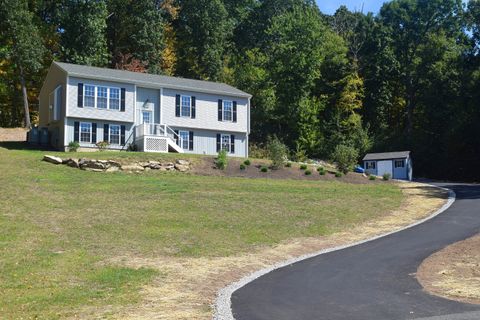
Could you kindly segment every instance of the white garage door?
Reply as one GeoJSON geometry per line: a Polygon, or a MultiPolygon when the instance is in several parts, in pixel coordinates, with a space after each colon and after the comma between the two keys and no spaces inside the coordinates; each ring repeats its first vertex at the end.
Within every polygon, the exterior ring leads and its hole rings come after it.
{"type": "Polygon", "coordinates": [[[377,175],[379,176],[383,176],[383,174],[388,173],[389,173],[392,178],[393,176],[393,161],[389,160],[387,161],[378,161],[377,164],[377,175]]]}

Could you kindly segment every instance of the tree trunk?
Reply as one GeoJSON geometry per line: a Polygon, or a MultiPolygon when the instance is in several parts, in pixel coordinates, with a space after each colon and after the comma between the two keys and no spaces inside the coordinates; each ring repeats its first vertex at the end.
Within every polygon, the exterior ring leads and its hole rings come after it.
{"type": "Polygon", "coordinates": [[[25,128],[30,129],[31,129],[31,123],[29,111],[29,106],[27,92],[24,75],[23,68],[20,64],[19,68],[20,72],[20,80],[22,89],[23,99],[25,118],[25,128]]]}

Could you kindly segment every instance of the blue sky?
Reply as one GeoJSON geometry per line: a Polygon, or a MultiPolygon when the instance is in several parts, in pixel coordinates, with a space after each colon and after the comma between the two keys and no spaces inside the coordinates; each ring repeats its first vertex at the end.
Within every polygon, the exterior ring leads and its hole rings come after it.
{"type": "Polygon", "coordinates": [[[345,5],[352,11],[356,10],[360,11],[363,3],[364,8],[363,11],[364,13],[371,12],[377,13],[382,5],[386,0],[316,0],[319,7],[322,12],[328,14],[333,14],[341,5],[345,5]]]}

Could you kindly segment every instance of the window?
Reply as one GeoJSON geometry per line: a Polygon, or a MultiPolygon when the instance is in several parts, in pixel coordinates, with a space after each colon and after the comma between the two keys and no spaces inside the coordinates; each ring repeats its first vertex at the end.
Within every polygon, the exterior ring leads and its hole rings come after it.
{"type": "Polygon", "coordinates": [[[370,161],[366,162],[366,167],[367,171],[369,169],[376,169],[376,162],[374,161],[370,161]]]}
{"type": "Polygon", "coordinates": [[[109,143],[115,145],[119,145],[120,143],[120,125],[110,125],[109,128],[109,143]]]}
{"type": "Polygon", "coordinates": [[[108,88],[106,87],[97,87],[97,108],[102,109],[107,109],[108,97],[108,88]]]}
{"type": "Polygon", "coordinates": [[[91,123],[81,122],[80,125],[80,142],[88,143],[92,143],[92,125],[91,123]]]}
{"type": "Polygon", "coordinates": [[[110,88],[109,99],[109,109],[115,110],[119,110],[120,108],[120,90],[117,88],[110,88]]]}
{"type": "Polygon", "coordinates": [[[142,111],[142,123],[149,123],[147,124],[151,123],[151,112],[149,111],[142,111]]]}
{"type": "Polygon", "coordinates": [[[179,144],[182,149],[187,150],[189,149],[189,131],[179,131],[179,144]]]}
{"type": "Polygon", "coordinates": [[[181,114],[179,114],[183,117],[191,117],[191,97],[189,96],[181,96],[181,114]]]}
{"type": "Polygon", "coordinates": [[[405,164],[404,160],[395,160],[394,167],[397,168],[404,168],[405,164]]]}
{"type": "Polygon", "coordinates": [[[221,149],[223,150],[227,150],[225,151],[230,152],[231,148],[231,136],[227,134],[222,134],[221,137],[221,149]]]}
{"type": "Polygon", "coordinates": [[[84,107],[90,107],[94,108],[95,106],[95,87],[90,85],[85,85],[84,88],[84,107]]]}
{"type": "Polygon", "coordinates": [[[223,121],[232,121],[232,116],[233,102],[231,101],[223,101],[223,121]]]}

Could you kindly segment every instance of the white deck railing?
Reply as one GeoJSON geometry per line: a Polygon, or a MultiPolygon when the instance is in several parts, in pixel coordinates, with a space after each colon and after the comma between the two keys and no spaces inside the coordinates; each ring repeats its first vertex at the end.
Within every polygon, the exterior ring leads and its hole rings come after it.
{"type": "Polygon", "coordinates": [[[175,142],[176,141],[178,141],[179,137],[175,132],[175,131],[165,124],[153,124],[145,123],[136,126],[136,138],[139,138],[145,136],[167,137],[171,139],[175,142]]]}

